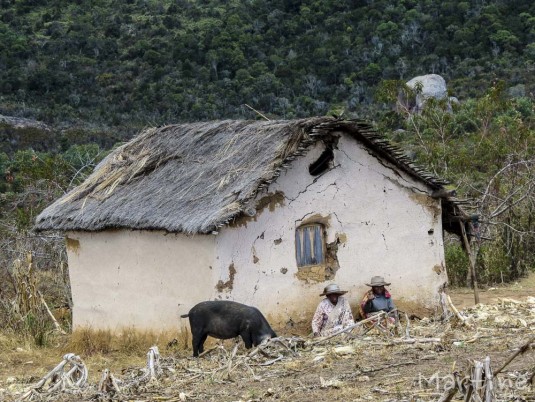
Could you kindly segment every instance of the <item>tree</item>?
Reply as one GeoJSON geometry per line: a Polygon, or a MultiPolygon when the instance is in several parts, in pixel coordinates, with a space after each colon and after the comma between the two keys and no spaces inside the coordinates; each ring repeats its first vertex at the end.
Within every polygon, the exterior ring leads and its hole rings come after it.
{"type": "MultiPolygon", "coordinates": [[[[456,185],[461,198],[473,200],[467,207],[473,218],[468,231],[472,241],[472,259],[477,263],[477,272],[481,280],[488,282],[515,279],[525,274],[535,262],[534,244],[535,238],[535,123],[534,102],[529,99],[511,99],[506,96],[504,83],[496,82],[482,98],[463,103],[451,110],[447,102],[427,102],[422,113],[414,114],[403,103],[398,105],[398,111],[404,118],[401,122],[404,131],[401,137],[394,137],[414,151],[417,158],[424,166],[430,166],[434,173],[449,180],[456,185]]],[[[383,84],[382,98],[393,100],[396,93],[404,87],[399,83],[387,82],[383,84]]]]}

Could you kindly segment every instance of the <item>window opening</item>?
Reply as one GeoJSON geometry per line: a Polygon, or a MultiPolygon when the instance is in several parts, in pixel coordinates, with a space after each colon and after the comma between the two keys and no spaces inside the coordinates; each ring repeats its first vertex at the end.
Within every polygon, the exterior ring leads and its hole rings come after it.
{"type": "Polygon", "coordinates": [[[316,176],[324,172],[332,166],[332,162],[334,158],[334,154],[333,150],[331,146],[327,146],[327,147],[322,153],[316,161],[312,163],[309,167],[309,173],[314,176],[316,176]]]}
{"type": "Polygon", "coordinates": [[[300,267],[312,265],[322,265],[325,261],[325,238],[323,225],[319,224],[311,224],[298,227],[296,230],[296,254],[297,266],[300,267]]]}

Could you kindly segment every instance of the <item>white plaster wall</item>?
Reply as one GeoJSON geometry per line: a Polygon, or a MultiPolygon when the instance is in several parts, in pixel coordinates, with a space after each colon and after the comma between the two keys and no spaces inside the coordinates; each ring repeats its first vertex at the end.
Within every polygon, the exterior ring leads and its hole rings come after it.
{"type": "Polygon", "coordinates": [[[198,302],[210,298],[214,284],[212,266],[214,259],[214,235],[202,235],[190,236],[160,232],[118,230],[97,233],[77,232],[67,233],[67,245],[73,304],[73,327],[88,326],[95,328],[109,328],[113,330],[129,326],[145,329],[179,328],[187,323],[187,319],[181,319],[178,315],[187,313],[192,306],[198,302]]]}
{"type": "Polygon", "coordinates": [[[435,206],[434,210],[415,200],[415,194],[420,194],[423,199],[429,191],[425,185],[384,166],[361,145],[350,138],[342,137],[335,152],[335,168],[318,177],[311,176],[307,169],[323,150],[322,146],[318,146],[297,161],[269,187],[268,192],[282,191],[285,195],[284,204],[273,211],[266,207],[244,226],[222,228],[216,240],[216,259],[214,268],[222,281],[229,280],[229,265],[234,264],[236,272],[231,290],[214,291],[212,298],[230,299],[256,306],[280,326],[291,318],[293,322],[310,320],[312,312],[321,299],[319,295],[328,283],[334,282],[346,289],[352,306],[356,306],[362,295],[369,288],[364,285],[375,275],[381,275],[392,284],[389,288],[395,299],[421,303],[430,307],[437,304],[437,289],[447,280],[444,267],[443,243],[439,202],[428,199],[435,206]],[[303,219],[318,213],[331,218],[326,242],[333,242],[339,234],[345,234],[346,241],[340,245],[337,254],[340,267],[333,281],[318,283],[308,283],[296,277],[297,269],[295,254],[295,230],[303,219]]]}

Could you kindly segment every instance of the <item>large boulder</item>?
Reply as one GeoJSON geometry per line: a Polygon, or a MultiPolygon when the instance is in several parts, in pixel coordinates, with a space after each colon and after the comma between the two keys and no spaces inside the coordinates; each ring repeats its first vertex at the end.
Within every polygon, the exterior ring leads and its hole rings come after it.
{"type": "Polygon", "coordinates": [[[421,86],[418,90],[415,101],[414,110],[418,112],[422,110],[426,101],[431,98],[438,100],[447,99],[447,87],[444,78],[436,74],[429,74],[427,75],[417,76],[408,81],[406,85],[413,90],[416,90],[417,86],[421,86]]]}

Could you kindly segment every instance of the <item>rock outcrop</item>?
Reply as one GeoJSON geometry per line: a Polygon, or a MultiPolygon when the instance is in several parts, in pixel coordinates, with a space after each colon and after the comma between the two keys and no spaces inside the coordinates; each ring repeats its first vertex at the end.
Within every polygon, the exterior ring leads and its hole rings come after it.
{"type": "Polygon", "coordinates": [[[427,75],[417,76],[408,81],[406,85],[413,90],[417,91],[415,102],[415,104],[411,105],[413,111],[418,112],[422,110],[426,101],[431,98],[438,100],[446,99],[448,95],[447,92],[447,87],[444,78],[436,74],[429,74],[427,75]]]}
{"type": "Polygon", "coordinates": [[[49,126],[42,122],[30,119],[10,116],[0,115],[0,124],[3,123],[18,129],[27,128],[35,128],[47,131],[51,130],[49,126]]]}

